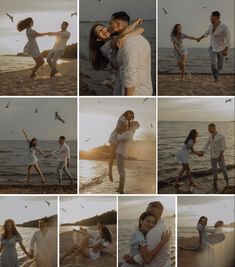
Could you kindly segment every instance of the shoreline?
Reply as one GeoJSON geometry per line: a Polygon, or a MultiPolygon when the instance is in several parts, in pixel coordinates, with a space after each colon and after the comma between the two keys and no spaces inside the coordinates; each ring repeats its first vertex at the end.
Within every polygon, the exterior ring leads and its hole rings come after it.
{"type": "Polygon", "coordinates": [[[69,62],[63,62],[58,65],[58,71],[63,75],[51,78],[49,77],[50,73],[50,68],[46,63],[37,71],[38,77],[35,79],[31,79],[29,78],[31,70],[30,68],[10,72],[6,72],[0,73],[0,85],[1,83],[0,95],[12,96],[19,95],[25,96],[30,95],[60,95],[77,95],[77,60],[75,59],[70,60],[66,59],[69,62]]]}

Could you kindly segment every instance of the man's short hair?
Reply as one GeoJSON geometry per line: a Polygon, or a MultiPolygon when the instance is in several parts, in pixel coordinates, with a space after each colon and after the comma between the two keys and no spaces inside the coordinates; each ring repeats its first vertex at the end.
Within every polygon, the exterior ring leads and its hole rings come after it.
{"type": "Polygon", "coordinates": [[[39,220],[45,222],[43,223],[48,223],[48,217],[43,217],[45,218],[43,218],[39,220]]]}
{"type": "Polygon", "coordinates": [[[60,136],[59,139],[65,140],[66,139],[65,136],[60,136]]]}
{"type": "Polygon", "coordinates": [[[164,208],[164,207],[160,201],[156,201],[149,203],[149,204],[147,208],[148,210],[153,208],[157,208],[163,210],[164,208]]]}
{"type": "Polygon", "coordinates": [[[220,12],[218,11],[214,11],[210,14],[213,16],[220,17],[220,12]]]}
{"type": "Polygon", "coordinates": [[[127,13],[123,11],[121,11],[113,13],[111,19],[114,20],[118,20],[116,19],[121,20],[128,22],[129,25],[130,21],[130,17],[127,13]]]}
{"type": "Polygon", "coordinates": [[[61,22],[64,24],[66,24],[67,27],[68,25],[70,24],[66,21],[61,22]]]}
{"type": "Polygon", "coordinates": [[[216,128],[215,127],[217,126],[213,123],[211,123],[207,126],[210,127],[216,128]]]}

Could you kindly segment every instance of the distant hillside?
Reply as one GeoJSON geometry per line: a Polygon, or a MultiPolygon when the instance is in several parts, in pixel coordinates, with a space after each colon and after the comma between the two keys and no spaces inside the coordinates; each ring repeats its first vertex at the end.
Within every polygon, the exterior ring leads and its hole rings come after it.
{"type": "Polygon", "coordinates": [[[70,225],[79,226],[88,226],[97,225],[97,223],[108,225],[111,224],[116,224],[117,222],[117,212],[114,210],[107,212],[101,215],[97,215],[93,217],[79,221],[74,223],[68,224],[62,224],[62,226],[70,225]]]}
{"type": "MultiPolygon", "coordinates": [[[[41,218],[27,222],[21,223],[23,224],[19,224],[16,226],[23,227],[38,227],[38,222],[41,218]]],[[[53,215],[53,216],[48,217],[48,225],[51,226],[57,226],[57,215],[53,215]]]]}

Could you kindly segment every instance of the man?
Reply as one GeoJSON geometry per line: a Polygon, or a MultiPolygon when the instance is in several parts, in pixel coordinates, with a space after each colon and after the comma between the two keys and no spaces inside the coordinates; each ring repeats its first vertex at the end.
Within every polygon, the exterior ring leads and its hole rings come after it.
{"type": "Polygon", "coordinates": [[[36,231],[33,235],[30,245],[30,258],[35,258],[36,263],[36,267],[53,267],[57,266],[57,244],[56,234],[52,233],[48,228],[48,218],[46,217],[38,221],[40,230],[36,231]],[[36,257],[34,254],[35,248],[36,246],[36,257]]]}
{"type": "Polygon", "coordinates": [[[130,126],[129,130],[121,134],[117,137],[117,141],[118,141],[116,149],[116,156],[117,166],[120,178],[119,183],[119,187],[117,191],[121,194],[124,194],[125,178],[125,160],[128,156],[128,151],[130,144],[133,140],[133,135],[134,137],[135,132],[140,126],[140,125],[137,121],[133,121],[130,126]]]}
{"type": "Polygon", "coordinates": [[[70,34],[67,30],[68,24],[69,26],[68,22],[64,21],[61,25],[61,31],[57,32],[52,32],[48,35],[52,36],[56,36],[56,41],[54,46],[50,52],[49,52],[47,57],[47,61],[51,69],[51,72],[50,77],[54,77],[57,72],[57,62],[61,57],[66,47],[66,44],[69,38],[70,38],[70,34]]]}
{"type": "Polygon", "coordinates": [[[218,191],[217,182],[217,171],[218,173],[217,167],[217,163],[222,171],[227,184],[228,186],[229,180],[228,174],[227,172],[224,157],[225,143],[225,139],[224,135],[217,133],[216,126],[213,122],[208,125],[208,130],[211,135],[209,136],[208,140],[203,149],[202,154],[207,152],[209,148],[210,150],[210,159],[212,168],[212,172],[214,180],[214,184],[213,184],[215,192],[216,191],[218,191]]]}
{"type": "Polygon", "coordinates": [[[204,38],[209,36],[210,34],[210,47],[209,49],[211,65],[212,72],[215,82],[217,82],[219,77],[219,73],[223,68],[224,61],[224,57],[226,57],[228,53],[228,49],[230,46],[230,33],[228,27],[220,21],[220,14],[217,10],[211,13],[210,21],[211,19],[211,24],[205,34],[200,37],[197,41],[199,42],[204,38]]]}
{"type": "Polygon", "coordinates": [[[68,169],[70,166],[70,150],[69,146],[65,143],[65,139],[67,139],[63,136],[60,136],[58,140],[59,145],[57,150],[51,153],[48,157],[53,155],[57,153],[59,154],[58,158],[57,173],[58,180],[61,185],[62,183],[62,170],[67,175],[70,180],[71,184],[73,184],[73,178],[68,169]]]}
{"type": "MultiPolygon", "coordinates": [[[[153,91],[151,77],[151,50],[149,42],[141,35],[137,35],[135,36],[129,36],[126,41],[123,47],[118,50],[117,58],[118,68],[118,73],[120,78],[122,89],[122,95],[130,96],[135,95],[144,96],[148,96],[152,95],[153,91]]],[[[112,34],[116,33],[120,35],[125,28],[129,25],[130,21],[129,15],[121,11],[113,14],[110,21],[110,25],[109,29],[112,34]]]]}

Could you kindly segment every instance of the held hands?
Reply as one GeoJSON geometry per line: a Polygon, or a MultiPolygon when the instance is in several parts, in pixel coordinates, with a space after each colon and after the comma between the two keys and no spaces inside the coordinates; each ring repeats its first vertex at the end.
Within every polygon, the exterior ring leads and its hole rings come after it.
{"type": "Polygon", "coordinates": [[[198,151],[197,155],[200,157],[203,157],[204,155],[204,151],[198,151]]]}
{"type": "Polygon", "coordinates": [[[223,52],[223,56],[225,56],[225,58],[228,54],[228,50],[226,48],[223,52]]]}

